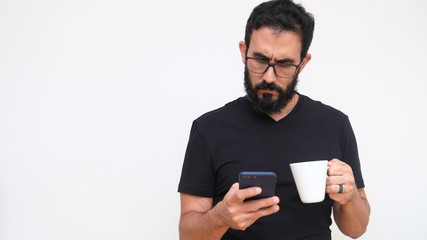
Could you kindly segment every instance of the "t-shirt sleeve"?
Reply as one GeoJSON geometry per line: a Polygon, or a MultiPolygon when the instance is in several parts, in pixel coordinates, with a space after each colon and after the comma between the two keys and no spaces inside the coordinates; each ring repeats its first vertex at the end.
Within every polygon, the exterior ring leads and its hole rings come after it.
{"type": "Polygon", "coordinates": [[[192,126],[188,143],[183,164],[181,176],[178,188],[178,192],[190,194],[205,197],[213,197],[215,186],[212,157],[206,137],[196,120],[192,126]]]}
{"type": "Polygon", "coordinates": [[[347,117],[347,120],[346,133],[345,137],[343,153],[342,160],[351,166],[355,180],[356,186],[359,188],[363,188],[365,187],[363,178],[361,168],[358,152],[358,149],[356,139],[352,127],[347,117]]]}

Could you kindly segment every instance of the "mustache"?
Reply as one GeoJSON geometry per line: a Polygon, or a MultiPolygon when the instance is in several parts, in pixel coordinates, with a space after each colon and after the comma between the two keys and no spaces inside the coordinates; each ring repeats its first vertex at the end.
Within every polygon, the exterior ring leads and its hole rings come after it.
{"type": "Polygon", "coordinates": [[[284,90],[282,89],[273,82],[272,83],[268,83],[264,81],[260,83],[255,86],[254,90],[275,90],[279,92],[281,92],[284,90]]]}

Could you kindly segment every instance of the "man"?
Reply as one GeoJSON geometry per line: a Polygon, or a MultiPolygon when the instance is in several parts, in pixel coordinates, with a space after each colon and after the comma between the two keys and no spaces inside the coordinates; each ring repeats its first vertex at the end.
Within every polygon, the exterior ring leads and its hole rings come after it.
{"type": "Polygon", "coordinates": [[[296,92],[298,75],[311,59],[311,55],[307,53],[312,39],[314,27],[314,19],[303,7],[290,1],[277,1],[264,2],[256,7],[249,18],[246,26],[245,41],[239,43],[242,60],[245,65],[244,83],[247,95],[227,104],[223,107],[202,116],[193,122],[178,191],[181,193],[181,214],[179,231],[181,239],[314,239],[318,240],[331,239],[331,210],[340,230],[345,234],[354,238],[361,236],[366,230],[370,212],[370,208],[366,198],[355,138],[347,116],[341,112],[296,92]],[[305,204],[300,201],[288,163],[316,160],[330,159],[326,187],[326,198],[322,203],[305,204]],[[274,171],[277,175],[276,196],[257,200],[245,201],[246,199],[259,194],[263,190],[258,187],[239,189],[238,174],[242,171],[274,171]]]}

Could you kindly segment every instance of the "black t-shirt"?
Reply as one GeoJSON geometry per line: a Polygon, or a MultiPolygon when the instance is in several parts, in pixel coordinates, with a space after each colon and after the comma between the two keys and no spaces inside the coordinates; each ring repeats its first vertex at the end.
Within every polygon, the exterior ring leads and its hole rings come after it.
{"type": "Polygon", "coordinates": [[[354,134],[347,116],[340,111],[304,96],[300,95],[299,101],[291,113],[284,118],[277,122],[265,114],[256,113],[247,98],[243,97],[227,104],[223,107],[205,114],[194,121],[192,127],[185,157],[178,191],[184,193],[205,197],[213,198],[214,205],[221,201],[233,183],[238,182],[238,174],[242,171],[274,171],[277,175],[276,195],[280,198],[280,208],[279,212],[259,219],[251,226],[244,231],[229,229],[222,239],[312,239],[321,240],[331,239],[330,229],[332,200],[326,195],[325,199],[322,203],[305,204],[300,201],[290,169],[289,163],[337,158],[347,163],[352,167],[357,187],[363,188],[364,184],[361,172],[356,142],[354,134]]]}

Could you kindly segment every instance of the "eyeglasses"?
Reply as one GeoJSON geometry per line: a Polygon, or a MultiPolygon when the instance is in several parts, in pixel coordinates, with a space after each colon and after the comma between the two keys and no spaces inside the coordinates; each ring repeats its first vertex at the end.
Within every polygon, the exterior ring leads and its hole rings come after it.
{"type": "Polygon", "coordinates": [[[287,63],[271,63],[268,61],[262,59],[250,57],[245,56],[246,62],[246,68],[251,72],[259,74],[263,74],[270,68],[268,67],[273,67],[274,72],[277,77],[284,78],[292,78],[295,76],[303,61],[298,65],[287,63]]]}

